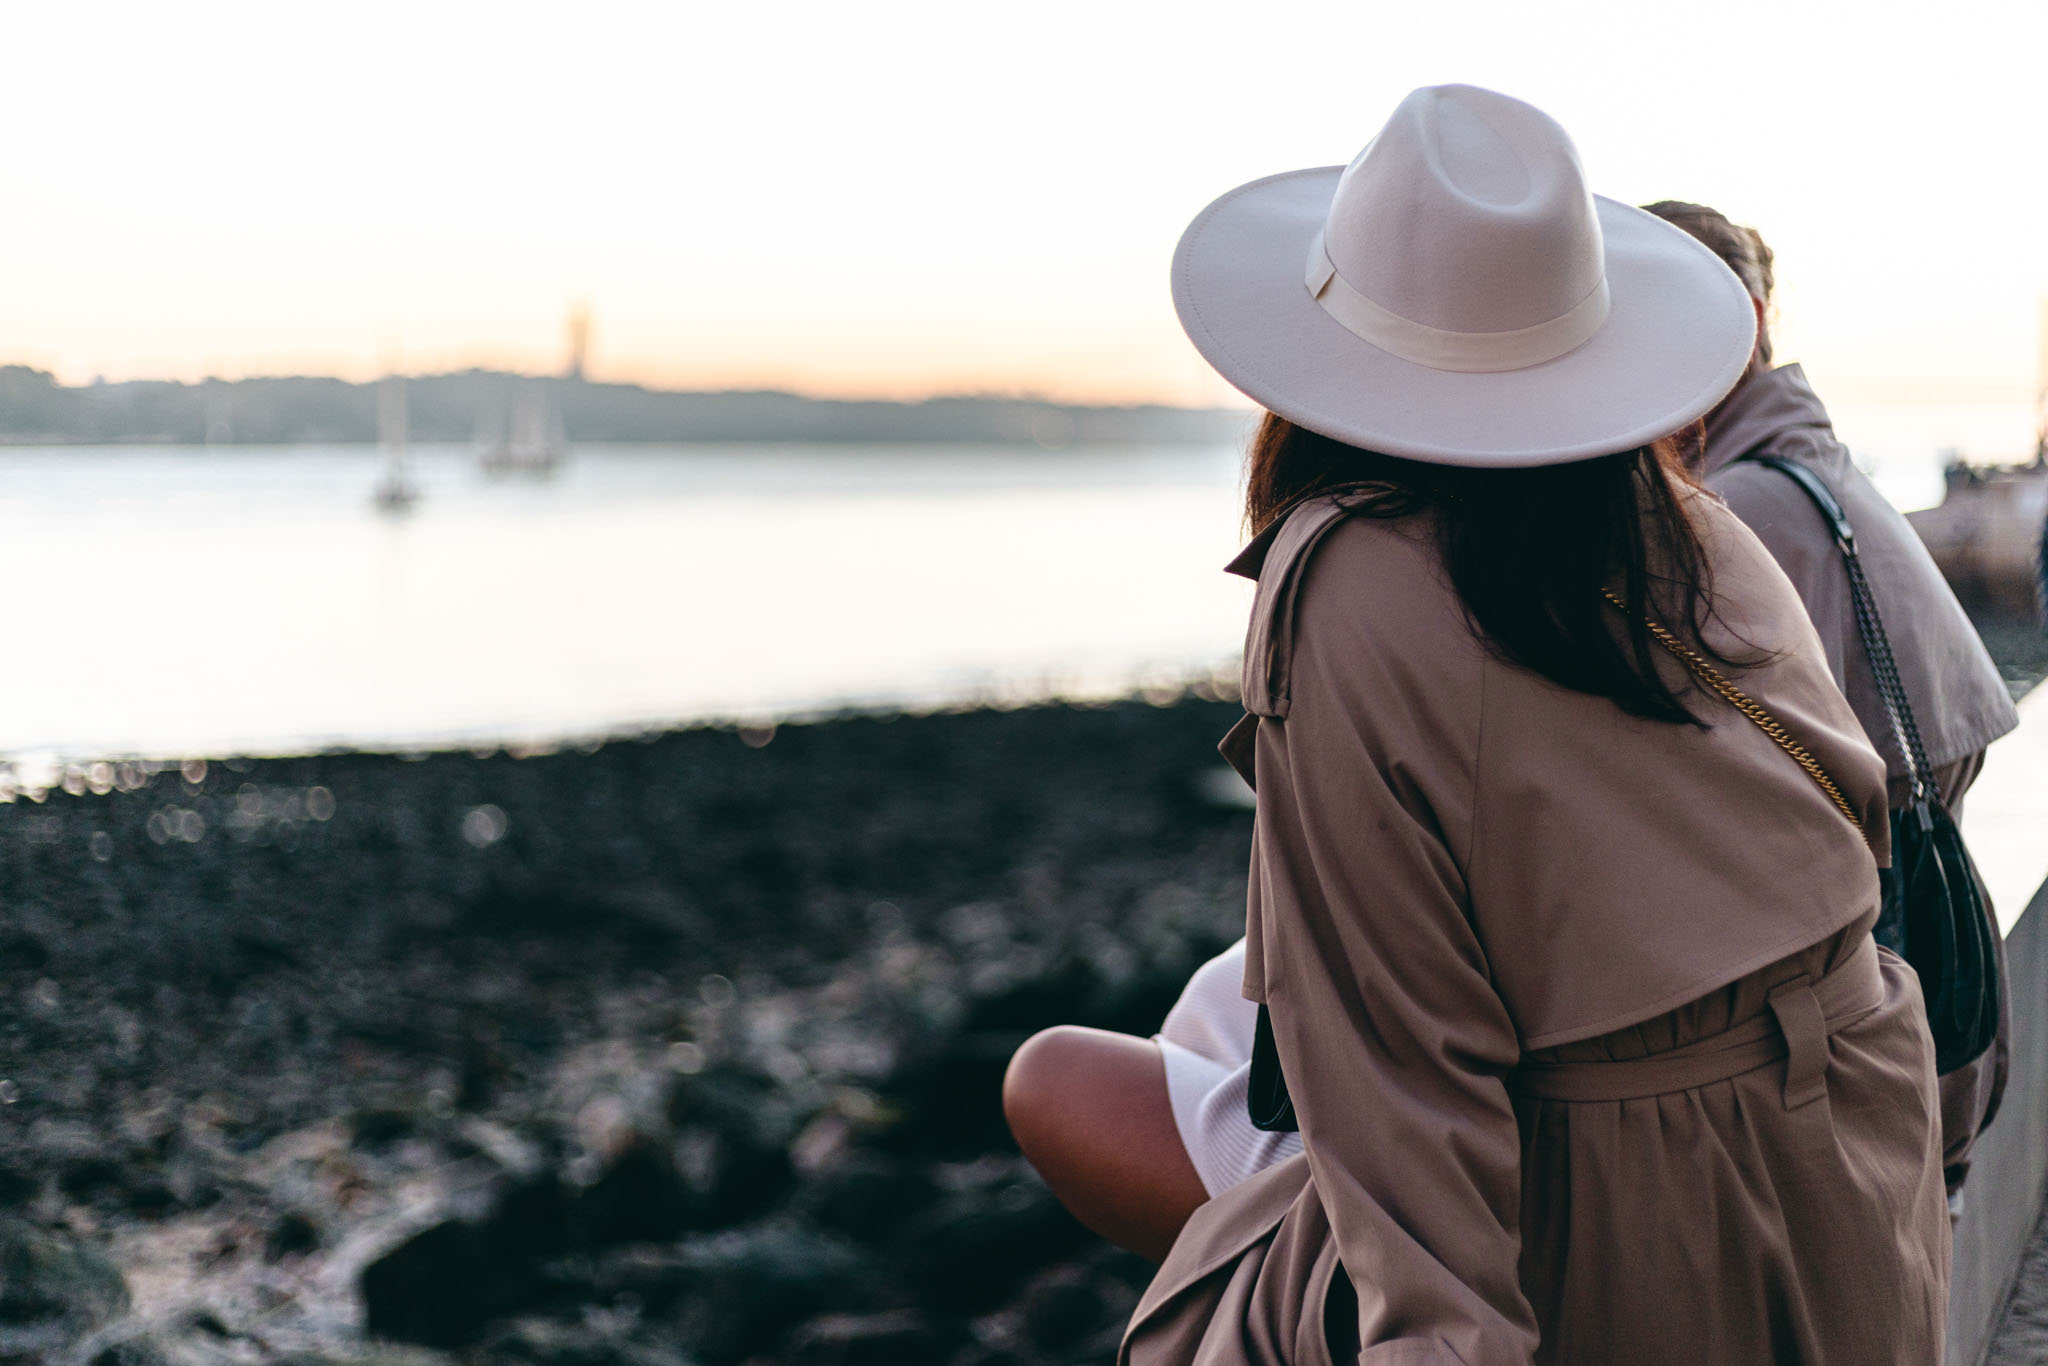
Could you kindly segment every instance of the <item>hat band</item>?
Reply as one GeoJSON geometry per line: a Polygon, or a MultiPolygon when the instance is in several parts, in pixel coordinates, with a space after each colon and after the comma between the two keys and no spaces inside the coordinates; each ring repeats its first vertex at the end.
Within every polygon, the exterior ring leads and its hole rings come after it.
{"type": "Polygon", "coordinates": [[[1356,290],[1339,273],[1327,253],[1322,232],[1318,231],[1310,249],[1306,286],[1323,310],[1358,338],[1397,357],[1436,370],[1469,373],[1496,373],[1523,369],[1558,358],[1581,345],[1601,328],[1610,313],[1610,293],[1604,273],[1594,290],[1572,308],[1557,317],[1529,327],[1503,332],[1460,332],[1434,328],[1396,314],[1356,290]]]}

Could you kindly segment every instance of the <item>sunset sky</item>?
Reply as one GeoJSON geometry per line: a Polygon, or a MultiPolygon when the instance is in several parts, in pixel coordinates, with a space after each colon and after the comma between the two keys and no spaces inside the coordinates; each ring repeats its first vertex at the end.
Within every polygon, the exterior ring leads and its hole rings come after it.
{"type": "Polygon", "coordinates": [[[1267,4],[731,4],[100,4],[71,1],[8,10],[0,114],[9,133],[0,224],[0,360],[51,368],[65,380],[499,366],[558,369],[567,310],[588,301],[594,376],[682,387],[782,387],[841,396],[1023,391],[1079,400],[1226,400],[1177,329],[1165,285],[1168,256],[1183,224],[1216,193],[1266,172],[1347,161],[1410,87],[1451,80],[1487,85],[1538,103],[1575,134],[1596,190],[1621,199],[1700,199],[1761,227],[1780,255],[1780,350],[1846,390],[2015,396],[2035,383],[2038,302],[2048,290],[2048,114],[2041,91],[2048,3],[1679,5],[1628,3],[1267,4]]]}

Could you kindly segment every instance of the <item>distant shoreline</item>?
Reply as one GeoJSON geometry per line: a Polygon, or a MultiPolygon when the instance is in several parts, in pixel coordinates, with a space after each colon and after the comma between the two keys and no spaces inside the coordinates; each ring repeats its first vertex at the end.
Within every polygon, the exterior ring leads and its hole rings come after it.
{"type": "MultiPolygon", "coordinates": [[[[514,404],[537,402],[556,417],[571,442],[638,444],[787,443],[983,444],[1061,449],[1068,446],[1229,441],[1242,437],[1251,418],[1247,410],[1156,405],[1075,405],[1025,398],[953,395],[911,402],[814,398],[780,391],[669,391],[587,380],[471,370],[403,378],[410,438],[422,442],[474,442],[502,429],[514,404]]],[[[65,387],[46,371],[0,365],[0,445],[290,445],[367,443],[378,439],[378,385],[323,377],[280,377],[198,381],[130,381],[65,387]]]]}

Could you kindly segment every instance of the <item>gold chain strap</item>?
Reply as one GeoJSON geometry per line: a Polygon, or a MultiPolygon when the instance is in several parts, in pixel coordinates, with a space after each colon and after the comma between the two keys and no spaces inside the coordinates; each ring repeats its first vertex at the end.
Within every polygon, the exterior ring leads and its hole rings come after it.
{"type": "MultiPolygon", "coordinates": [[[[1847,820],[1861,832],[1862,824],[1840,790],[1812,754],[1760,705],[1723,676],[1703,658],[1655,620],[1646,616],[1643,621],[1658,642],[1685,664],[1700,678],[1752,721],[1804,768],[1847,820]]],[[[1603,590],[1604,596],[1616,609],[1627,612],[1624,602],[1610,590],[1603,590]]]]}

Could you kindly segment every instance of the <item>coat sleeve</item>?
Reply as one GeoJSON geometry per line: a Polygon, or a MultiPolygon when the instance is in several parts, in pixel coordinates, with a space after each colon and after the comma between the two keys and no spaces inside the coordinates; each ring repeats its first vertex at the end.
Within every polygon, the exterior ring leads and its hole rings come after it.
{"type": "Polygon", "coordinates": [[[1374,624],[1344,593],[1318,592],[1312,575],[1301,596],[1286,718],[1266,717],[1259,726],[1247,994],[1266,1002],[1316,1190],[1359,1301],[1361,1365],[1495,1366],[1532,1361],[1539,1334],[1518,1280],[1520,1173],[1519,1134],[1505,1079],[1519,1057],[1519,1041],[1469,919],[1457,844],[1467,836],[1479,717],[1435,719],[1412,660],[1376,639],[1374,624]]]}

